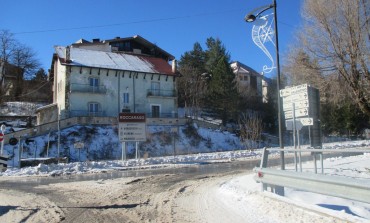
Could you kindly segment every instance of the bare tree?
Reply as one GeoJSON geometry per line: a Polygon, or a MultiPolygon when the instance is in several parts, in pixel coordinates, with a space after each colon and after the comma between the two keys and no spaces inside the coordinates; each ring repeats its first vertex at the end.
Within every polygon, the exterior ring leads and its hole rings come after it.
{"type": "Polygon", "coordinates": [[[6,30],[0,30],[0,71],[0,79],[2,87],[0,94],[2,95],[7,94],[14,99],[19,100],[24,88],[23,83],[24,79],[31,79],[39,65],[35,52],[31,48],[20,43],[14,38],[13,34],[6,30]],[[7,76],[12,78],[12,80],[6,84],[5,79],[7,76]]]}
{"type": "Polygon", "coordinates": [[[16,82],[14,92],[14,96],[16,100],[21,100],[21,98],[20,98],[24,91],[24,79],[31,79],[39,65],[39,64],[36,58],[36,55],[32,49],[22,44],[18,44],[14,49],[12,54],[11,57],[12,64],[18,68],[16,73],[16,82]]]}
{"type": "MultiPolygon", "coordinates": [[[[5,66],[5,64],[9,62],[9,58],[11,57],[14,47],[15,49],[16,43],[16,42],[14,38],[12,33],[11,33],[7,30],[0,30],[0,65],[1,69],[0,72],[1,76],[4,72],[5,66]]],[[[3,78],[3,76],[0,77],[3,78]]]]}
{"type": "Polygon", "coordinates": [[[257,148],[258,147],[258,143],[261,139],[262,132],[263,128],[262,120],[256,111],[249,111],[248,112],[242,113],[240,116],[239,120],[240,134],[240,138],[244,145],[249,149],[257,148]]]}
{"type": "Polygon", "coordinates": [[[300,31],[299,40],[299,50],[291,54],[302,55],[299,62],[303,67],[302,72],[295,72],[294,75],[302,77],[314,82],[318,88],[335,91],[337,95],[349,94],[352,99],[359,107],[364,114],[370,117],[370,73],[369,69],[370,61],[370,1],[364,0],[306,0],[303,9],[303,14],[305,21],[304,25],[300,31]],[[305,63],[307,59],[311,60],[309,64],[305,63]]]}

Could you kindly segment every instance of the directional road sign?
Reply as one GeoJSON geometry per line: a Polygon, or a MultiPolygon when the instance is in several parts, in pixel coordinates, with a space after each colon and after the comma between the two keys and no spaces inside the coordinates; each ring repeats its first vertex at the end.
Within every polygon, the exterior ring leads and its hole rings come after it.
{"type": "MultiPolygon", "coordinates": [[[[307,108],[302,108],[304,109],[296,109],[295,111],[295,115],[296,119],[298,117],[305,117],[309,115],[309,112],[307,108]]],[[[285,117],[285,119],[292,119],[293,117],[293,111],[284,111],[285,117]]]]}
{"type": "Polygon", "coordinates": [[[294,103],[295,110],[296,109],[307,108],[309,107],[309,103],[308,99],[304,99],[304,100],[294,102],[285,102],[284,100],[283,105],[283,109],[284,111],[293,110],[293,103],[294,103]]]}
{"type": "Polygon", "coordinates": [[[309,126],[313,125],[313,118],[300,118],[299,120],[302,124],[304,126],[309,126]]]}
{"type": "Polygon", "coordinates": [[[285,97],[299,93],[303,92],[307,92],[308,90],[308,86],[310,85],[304,84],[303,85],[293,86],[295,87],[290,87],[280,90],[280,97],[285,97]]]}
{"type": "Polygon", "coordinates": [[[308,92],[302,92],[294,94],[284,97],[283,100],[286,103],[291,103],[297,101],[304,100],[308,100],[308,92]]]}
{"type": "MultiPolygon", "coordinates": [[[[303,126],[309,126],[313,125],[313,119],[311,118],[299,118],[295,120],[296,128],[296,130],[301,130],[303,126]]],[[[287,130],[293,130],[293,121],[292,119],[290,120],[286,120],[286,126],[287,130]]]]}

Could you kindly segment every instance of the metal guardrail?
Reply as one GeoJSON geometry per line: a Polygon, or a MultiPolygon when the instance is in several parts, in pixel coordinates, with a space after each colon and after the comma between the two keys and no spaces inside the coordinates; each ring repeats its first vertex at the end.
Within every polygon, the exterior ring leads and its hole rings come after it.
{"type": "Polygon", "coordinates": [[[265,168],[255,168],[254,171],[258,174],[253,178],[258,182],[260,182],[267,185],[274,185],[298,189],[342,198],[354,200],[367,203],[370,203],[370,186],[369,182],[362,181],[358,179],[348,178],[344,177],[324,175],[320,174],[295,172],[265,168]]]}
{"type": "MultiPolygon", "coordinates": [[[[370,203],[370,180],[364,180],[344,177],[320,174],[317,174],[316,165],[316,155],[319,154],[322,160],[323,153],[370,153],[370,147],[361,148],[341,149],[283,149],[286,152],[309,152],[313,155],[315,164],[315,173],[303,172],[297,172],[297,166],[296,171],[280,170],[269,168],[267,168],[268,158],[269,151],[281,151],[282,149],[277,149],[273,148],[269,149],[265,148],[263,150],[260,167],[253,170],[257,173],[254,179],[258,182],[262,182],[262,189],[266,191],[269,186],[275,193],[283,195],[285,191],[281,189],[285,187],[298,189],[316,193],[322,194],[354,200],[367,203],[370,203]]],[[[322,174],[324,168],[322,163],[322,174]]]]}

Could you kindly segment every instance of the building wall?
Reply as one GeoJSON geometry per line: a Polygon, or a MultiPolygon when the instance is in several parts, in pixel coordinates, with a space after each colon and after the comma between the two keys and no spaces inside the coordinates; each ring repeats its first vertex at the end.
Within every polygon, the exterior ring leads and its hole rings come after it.
{"type": "MultiPolygon", "coordinates": [[[[173,97],[148,97],[148,90],[150,90],[152,86],[152,82],[156,82],[159,87],[160,91],[175,91],[175,83],[172,76],[167,78],[165,75],[140,73],[134,72],[82,67],[72,67],[70,77],[71,92],[69,97],[70,111],[88,111],[88,103],[99,103],[99,110],[102,111],[104,116],[118,116],[118,112],[122,112],[122,109],[128,109],[132,112],[149,113],[151,112],[151,104],[161,105],[161,113],[174,113],[177,109],[176,99],[173,97]],[[101,88],[107,90],[103,93],[79,92],[73,90],[73,86],[82,87],[89,87],[91,77],[97,79],[101,88]],[[125,104],[124,101],[124,93],[128,93],[129,97],[129,103],[125,104]]],[[[64,103],[65,101],[61,95],[58,99],[58,103],[64,103]]],[[[64,75],[58,73],[59,78],[64,75]]],[[[61,71],[66,69],[58,69],[61,71]]],[[[66,92],[61,92],[59,93],[63,94],[66,92]]]]}
{"type": "Polygon", "coordinates": [[[97,51],[110,52],[111,52],[111,46],[107,43],[105,44],[74,44],[73,47],[84,49],[97,51]]]}
{"type": "Polygon", "coordinates": [[[65,115],[66,103],[66,68],[65,66],[61,64],[59,60],[57,60],[54,65],[54,75],[55,73],[54,81],[54,85],[55,99],[54,103],[57,103],[58,107],[58,112],[61,116],[62,119],[66,117],[65,115]]]}

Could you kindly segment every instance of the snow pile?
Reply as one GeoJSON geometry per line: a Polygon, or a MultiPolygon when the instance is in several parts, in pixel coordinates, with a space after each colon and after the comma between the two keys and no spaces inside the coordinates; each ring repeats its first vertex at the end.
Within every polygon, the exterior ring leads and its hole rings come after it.
{"type": "Polygon", "coordinates": [[[0,176],[32,176],[30,175],[48,176],[67,175],[74,174],[93,173],[110,171],[115,170],[138,169],[180,167],[187,165],[198,164],[204,162],[229,162],[230,160],[241,159],[255,159],[261,157],[261,151],[237,151],[231,152],[208,153],[204,153],[189,155],[185,155],[161,157],[142,159],[132,159],[124,161],[120,160],[102,161],[93,161],[79,162],[52,164],[47,165],[43,164],[34,167],[14,168],[9,168],[4,172],[0,172],[0,176]]]}
{"type": "Polygon", "coordinates": [[[27,115],[32,116],[34,115],[37,108],[41,107],[45,105],[45,103],[22,102],[21,102],[4,102],[0,107],[0,113],[1,115],[14,116],[20,115],[21,116],[27,115]]]}
{"type": "MultiPolygon", "coordinates": [[[[286,222],[313,222],[312,216],[305,213],[300,213],[303,209],[312,210],[313,212],[324,213],[335,218],[339,218],[346,222],[370,222],[370,201],[367,203],[360,202],[324,195],[289,188],[285,188],[285,197],[281,197],[267,192],[260,194],[261,184],[255,182],[253,178],[253,174],[236,177],[222,184],[213,196],[217,196],[222,203],[230,206],[237,214],[245,219],[253,219],[251,222],[255,220],[259,222],[277,222],[281,219],[286,222]],[[302,208],[298,210],[291,210],[287,204],[302,208]],[[259,208],[270,214],[267,216],[259,213],[259,208]],[[247,208],[252,208],[256,211],[251,215],[247,208]],[[273,198],[269,200],[268,197],[273,198]],[[281,202],[275,202],[277,200],[281,202]]],[[[370,152],[362,155],[347,157],[328,158],[324,160],[325,174],[334,175],[339,175],[344,177],[360,179],[370,183],[370,152]]],[[[303,169],[311,171],[313,165],[310,161],[303,165],[303,169]]]]}

